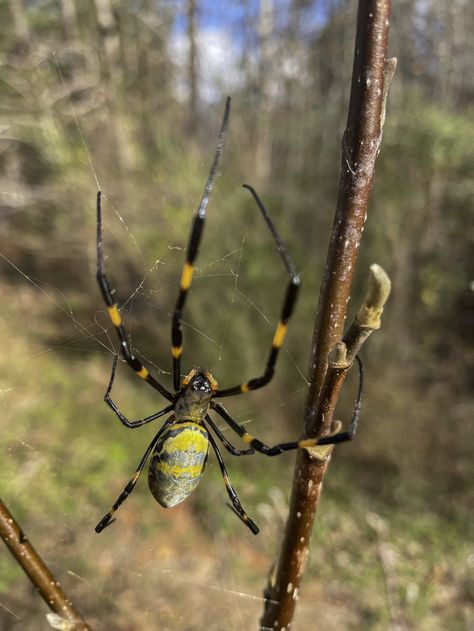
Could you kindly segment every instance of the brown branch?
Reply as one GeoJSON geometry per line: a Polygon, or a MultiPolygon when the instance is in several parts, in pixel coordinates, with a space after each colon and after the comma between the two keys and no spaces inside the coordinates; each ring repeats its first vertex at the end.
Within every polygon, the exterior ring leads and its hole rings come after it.
{"type": "MultiPolygon", "coordinates": [[[[395,68],[394,60],[386,61],[390,0],[359,0],[351,92],[347,124],[342,143],[342,154],[339,193],[316,317],[309,371],[310,386],[305,407],[304,425],[306,436],[327,435],[335,430],[332,417],[338,395],[353,356],[351,352],[336,346],[342,337],[344,321],[371,190],[376,158],[380,146],[388,87],[395,68]],[[332,351],[336,353],[335,361],[329,357],[332,351]]],[[[265,592],[265,604],[261,624],[261,630],[289,629],[293,618],[299,589],[305,566],[314,518],[322,487],[322,480],[330,459],[315,458],[302,449],[297,453],[289,514],[275,574],[265,592]]]]}
{"type": "Polygon", "coordinates": [[[21,566],[45,602],[56,615],[48,614],[48,621],[53,628],[62,629],[69,631],[91,631],[91,627],[83,620],[82,616],[78,613],[62,590],[59,583],[53,576],[1,499],[0,500],[0,535],[16,560],[21,566]]]}
{"type": "MultiPolygon", "coordinates": [[[[337,343],[329,357],[328,368],[321,392],[317,417],[321,419],[323,425],[330,424],[330,433],[338,433],[342,424],[338,421],[332,421],[333,415],[342,386],[356,356],[372,332],[379,329],[381,325],[381,316],[387,299],[390,293],[391,283],[389,278],[381,266],[374,264],[370,267],[366,296],[353,322],[344,336],[343,341],[337,343]]],[[[323,447],[309,448],[308,453],[315,459],[317,452],[323,447]]]]}

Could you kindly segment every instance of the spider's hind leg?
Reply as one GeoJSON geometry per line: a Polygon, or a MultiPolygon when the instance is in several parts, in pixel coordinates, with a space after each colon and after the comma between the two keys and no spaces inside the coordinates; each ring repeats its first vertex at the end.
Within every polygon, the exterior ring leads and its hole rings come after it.
{"type": "Polygon", "coordinates": [[[149,445],[142,458],[135,472],[126,485],[124,489],[108,513],[100,521],[94,529],[98,534],[114,521],[113,516],[116,511],[125,501],[130,494],[134,489],[149,456],[163,432],[168,426],[174,422],[174,417],[164,423],[149,445]]]}
{"type": "Polygon", "coordinates": [[[224,481],[229,498],[232,503],[228,505],[239,518],[251,531],[255,535],[259,533],[259,529],[255,522],[247,515],[241,504],[236,492],[233,487],[227,472],[222,456],[212,435],[208,432],[210,442],[215,452],[224,481]]]}

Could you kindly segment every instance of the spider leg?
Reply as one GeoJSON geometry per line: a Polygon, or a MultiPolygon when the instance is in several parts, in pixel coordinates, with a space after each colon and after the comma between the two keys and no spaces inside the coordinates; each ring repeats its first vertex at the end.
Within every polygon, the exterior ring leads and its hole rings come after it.
{"type": "Polygon", "coordinates": [[[233,487],[227,472],[222,456],[212,435],[208,433],[210,442],[215,452],[224,481],[229,498],[232,503],[228,505],[233,511],[250,530],[254,535],[258,534],[259,530],[258,526],[255,523],[246,513],[241,504],[236,492],[233,487]]]}
{"type": "Polygon", "coordinates": [[[215,397],[222,397],[231,396],[260,388],[266,385],[272,379],[279,351],[284,341],[288,325],[288,322],[294,307],[300,285],[300,280],[295,268],[271,219],[268,212],[254,189],[250,186],[245,184],[244,187],[250,191],[254,198],[271,232],[278,250],[282,258],[290,278],[284,299],[279,322],[276,328],[264,373],[260,376],[235,386],[217,391],[215,397]]]}
{"type": "Polygon", "coordinates": [[[254,449],[250,449],[242,450],[236,449],[226,438],[207,413],[205,417],[206,421],[213,430],[226,449],[231,455],[238,456],[251,455],[255,453],[254,449]]]}
{"type": "Polygon", "coordinates": [[[95,528],[95,530],[98,534],[115,520],[111,518],[115,512],[124,502],[133,490],[142,472],[148,458],[151,452],[155,446],[159,438],[165,429],[174,422],[174,417],[164,423],[149,445],[142,458],[134,474],[130,479],[124,488],[124,489],[108,513],[100,521],[95,528]]]}
{"type": "Polygon", "coordinates": [[[168,406],[162,410],[149,416],[136,420],[131,421],[124,416],[112,399],[110,395],[115,376],[117,361],[118,357],[116,354],[114,357],[110,379],[104,398],[105,402],[113,411],[122,424],[129,428],[135,428],[140,427],[166,414],[174,409],[174,403],[168,406]]]}
{"type": "Polygon", "coordinates": [[[356,401],[354,407],[351,422],[348,431],[325,437],[318,439],[318,444],[322,445],[327,444],[334,444],[351,440],[356,434],[358,427],[358,422],[360,413],[364,381],[364,371],[362,361],[357,354],[355,358],[357,362],[359,370],[359,383],[356,401]]]}
{"type": "Polygon", "coordinates": [[[230,110],[230,97],[227,97],[224,115],[219,134],[215,153],[200,203],[193,222],[187,250],[187,254],[180,281],[180,288],[172,320],[172,346],[171,350],[173,361],[173,378],[175,391],[179,390],[181,384],[180,365],[182,350],[182,315],[188,291],[191,285],[194,268],[194,262],[197,256],[203,228],[207,206],[212,189],[223,150],[230,110]]]}
{"type": "Polygon", "coordinates": [[[120,343],[121,354],[127,363],[138,376],[147,381],[150,385],[161,393],[164,397],[170,401],[174,401],[174,396],[152,376],[148,370],[134,354],[128,344],[125,330],[117,303],[113,300],[113,293],[104,270],[104,261],[102,231],[101,190],[97,194],[97,270],[96,277],[102,296],[107,307],[108,313],[112,323],[116,330],[120,343]]]}
{"type": "Polygon", "coordinates": [[[363,367],[360,358],[356,356],[359,369],[359,387],[350,425],[348,431],[324,437],[314,438],[306,438],[296,441],[281,443],[270,447],[246,431],[243,426],[236,422],[221,404],[211,401],[211,408],[216,411],[232,430],[240,436],[245,443],[258,452],[268,456],[277,456],[284,452],[302,448],[307,448],[322,445],[335,444],[352,440],[357,430],[360,411],[363,386],[363,367]]]}

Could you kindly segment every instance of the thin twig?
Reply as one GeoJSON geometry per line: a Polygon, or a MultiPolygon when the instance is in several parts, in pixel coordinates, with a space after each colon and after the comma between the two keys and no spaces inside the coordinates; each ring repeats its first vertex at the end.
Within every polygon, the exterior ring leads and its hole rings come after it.
{"type": "MultiPolygon", "coordinates": [[[[345,334],[342,341],[338,342],[330,354],[327,371],[319,399],[317,418],[321,419],[321,424],[330,427],[330,432],[335,433],[339,431],[333,424],[329,426],[338,400],[339,394],[348,372],[361,348],[367,340],[371,333],[379,329],[381,325],[381,315],[390,292],[391,284],[389,277],[380,265],[374,264],[370,268],[366,296],[354,320],[345,334]]],[[[311,456],[315,457],[312,450],[308,450],[311,456]]]]}
{"type": "Polygon", "coordinates": [[[381,517],[375,513],[369,513],[367,516],[367,522],[374,531],[377,539],[377,552],[384,580],[385,593],[388,611],[390,618],[390,624],[387,631],[408,631],[408,626],[404,614],[399,594],[400,583],[396,568],[396,555],[395,551],[388,541],[388,529],[387,525],[381,517]]]}
{"type": "MultiPolygon", "coordinates": [[[[386,61],[390,0],[360,0],[359,4],[351,92],[347,125],[343,139],[339,193],[315,322],[309,373],[310,384],[305,409],[305,435],[310,436],[328,435],[334,430],[332,414],[347,370],[330,362],[330,356],[343,336],[344,321],[371,190],[375,163],[381,141],[386,98],[395,63],[386,61]]],[[[307,556],[314,518],[322,487],[322,480],[330,459],[313,458],[302,449],[297,455],[289,514],[276,570],[265,592],[266,600],[261,623],[261,630],[289,629],[292,622],[307,556]]],[[[345,349],[346,363],[351,363],[351,349],[345,349]]]]}
{"type": "Polygon", "coordinates": [[[348,360],[351,364],[353,359],[357,354],[369,335],[374,331],[379,329],[381,325],[381,317],[385,303],[389,295],[391,288],[391,283],[389,277],[380,265],[373,264],[370,268],[366,297],[353,322],[347,331],[344,336],[344,342],[348,350],[348,360]]]}
{"type": "Polygon", "coordinates": [[[53,628],[60,629],[64,631],[91,631],[91,627],[85,622],[64,593],[60,586],[26,536],[1,499],[0,500],[0,535],[16,560],[21,566],[45,602],[56,615],[48,614],[48,621],[53,628]]]}

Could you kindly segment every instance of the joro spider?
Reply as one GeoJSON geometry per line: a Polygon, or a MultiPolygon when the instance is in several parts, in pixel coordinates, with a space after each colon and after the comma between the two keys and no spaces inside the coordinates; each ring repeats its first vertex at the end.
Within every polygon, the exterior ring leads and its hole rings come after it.
{"type": "Polygon", "coordinates": [[[194,367],[182,380],[181,375],[182,336],[182,315],[191,282],[205,219],[208,202],[223,149],[230,111],[230,98],[227,98],[215,154],[199,206],[193,221],[186,259],[182,272],[179,292],[172,319],[173,393],[167,390],[150,372],[134,354],[127,337],[120,312],[105,272],[102,235],[101,192],[97,193],[97,280],[112,323],[118,334],[121,355],[131,369],[171,403],[165,408],[149,416],[136,420],[128,420],[117,407],[111,397],[118,356],[114,357],[110,379],[104,398],[122,424],[129,428],[137,428],[171,413],[148,446],[135,472],[110,510],[94,528],[98,534],[113,521],[112,516],[133,490],[151,454],[148,478],[149,488],[156,501],[165,508],[175,506],[187,498],[201,481],[211,444],[216,456],[230,501],[229,506],[255,535],[260,529],[244,510],[230,480],[220,451],[211,429],[229,453],[235,456],[251,455],[258,452],[267,456],[276,456],[287,451],[319,445],[328,445],[350,440],[356,432],[362,389],[362,367],[359,359],[360,376],[358,396],[349,430],[322,438],[310,438],[268,446],[247,432],[216,399],[242,394],[264,387],[272,379],[279,351],[282,346],[301,282],[293,264],[265,207],[252,187],[244,185],[251,193],[268,227],[290,277],[265,369],[262,375],[232,387],[220,389],[216,380],[209,371],[194,367]],[[250,447],[242,450],[236,448],[229,442],[209,415],[209,410],[214,411],[250,447]]]}

